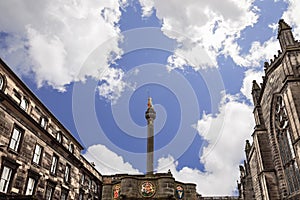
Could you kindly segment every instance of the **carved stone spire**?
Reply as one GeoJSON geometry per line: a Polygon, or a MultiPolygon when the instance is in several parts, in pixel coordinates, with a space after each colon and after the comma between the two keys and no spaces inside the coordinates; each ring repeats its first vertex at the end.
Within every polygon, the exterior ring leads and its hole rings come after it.
{"type": "Polygon", "coordinates": [[[246,140],[245,148],[245,152],[248,160],[248,158],[251,148],[251,146],[249,140],[246,140]]]}
{"type": "Polygon", "coordinates": [[[261,89],[255,80],[253,80],[252,89],[252,93],[250,94],[252,94],[254,106],[255,106],[259,105],[259,101],[260,93],[261,89]]]}
{"type": "Polygon", "coordinates": [[[282,51],[284,51],[287,47],[292,46],[296,44],[296,42],[292,33],[292,28],[282,19],[280,19],[278,25],[278,37],[282,51]]]}

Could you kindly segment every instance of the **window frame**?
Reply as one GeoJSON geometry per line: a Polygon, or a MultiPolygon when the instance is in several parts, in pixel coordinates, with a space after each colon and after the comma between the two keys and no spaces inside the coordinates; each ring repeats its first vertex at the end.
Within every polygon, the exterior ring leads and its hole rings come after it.
{"type": "Polygon", "coordinates": [[[83,200],[84,198],[84,192],[81,188],[79,191],[79,193],[78,200],[83,200]]]}
{"type": "Polygon", "coordinates": [[[37,180],[32,177],[28,177],[26,186],[25,195],[33,195],[35,190],[37,180]],[[31,187],[31,193],[28,193],[29,189],[29,184],[30,180],[33,180],[34,181],[32,187],[31,185],[32,189],[31,187]]]}
{"type": "Polygon", "coordinates": [[[36,191],[37,186],[39,181],[39,179],[41,175],[37,172],[29,169],[28,172],[26,184],[26,188],[24,192],[25,195],[34,195],[36,191]],[[28,189],[29,185],[29,183],[30,179],[34,180],[34,182],[31,194],[27,194],[28,189]]]}
{"type": "Polygon", "coordinates": [[[0,74],[0,90],[2,90],[3,91],[6,85],[6,77],[2,74],[0,74]]]}
{"type": "Polygon", "coordinates": [[[67,164],[66,165],[64,173],[64,182],[69,183],[70,183],[71,173],[71,165],[67,164]]]}
{"type": "Polygon", "coordinates": [[[47,128],[48,122],[48,118],[44,117],[46,116],[41,116],[40,119],[39,123],[42,128],[46,130],[47,128]]]}
{"type": "Polygon", "coordinates": [[[19,107],[25,111],[27,111],[27,110],[29,106],[29,101],[25,98],[24,97],[20,99],[20,102],[19,107]]]}
{"type": "Polygon", "coordinates": [[[72,143],[70,143],[68,147],[68,151],[73,154],[74,152],[74,144],[72,143]]]}
{"type": "Polygon", "coordinates": [[[88,177],[87,179],[88,187],[89,191],[90,190],[92,185],[92,181],[90,177],[88,177]]]}
{"type": "Polygon", "coordinates": [[[22,97],[22,95],[14,88],[13,90],[14,94],[13,94],[15,98],[13,98],[15,102],[19,105],[20,105],[22,97]]]}
{"type": "Polygon", "coordinates": [[[66,189],[62,188],[61,191],[61,193],[60,200],[67,200],[68,199],[69,191],[66,189]],[[65,195],[65,198],[63,198],[63,195],[65,195]]]}
{"type": "Polygon", "coordinates": [[[273,110],[273,118],[274,116],[273,123],[274,131],[278,145],[279,151],[280,156],[286,183],[289,194],[294,194],[300,190],[300,172],[299,167],[295,159],[296,158],[295,151],[293,144],[294,139],[292,135],[292,131],[291,129],[289,117],[286,108],[283,97],[279,95],[275,97],[275,102],[273,110]]]}
{"type": "Polygon", "coordinates": [[[13,151],[15,152],[19,152],[19,151],[21,147],[21,143],[24,133],[24,129],[23,129],[20,127],[16,125],[14,125],[12,131],[11,130],[11,135],[8,147],[8,149],[13,151]],[[13,138],[15,131],[16,129],[18,132],[18,137],[16,141],[15,138],[13,138]],[[13,147],[11,147],[13,139],[15,142],[15,143],[13,147]]]}
{"type": "Polygon", "coordinates": [[[98,191],[97,186],[97,185],[95,181],[93,179],[92,181],[92,189],[93,193],[97,193],[97,189],[98,191]]]}
{"type": "Polygon", "coordinates": [[[48,182],[46,187],[45,194],[45,200],[52,200],[55,188],[55,186],[49,183],[48,182]],[[48,191],[50,191],[50,196],[48,196],[48,191]]]}
{"type": "Polygon", "coordinates": [[[2,157],[2,163],[0,163],[0,181],[1,179],[4,168],[5,167],[9,168],[13,171],[11,171],[11,175],[9,180],[8,189],[6,190],[10,191],[14,180],[15,175],[17,170],[20,165],[21,164],[15,163],[17,162],[13,159],[6,157],[2,157]]]}
{"type": "Polygon", "coordinates": [[[43,155],[43,148],[40,144],[36,143],[35,148],[33,153],[32,162],[33,163],[35,164],[40,165],[43,155]],[[37,147],[41,148],[40,149],[40,150],[39,154],[36,153],[37,147]],[[38,155],[38,160],[36,163],[35,159],[35,156],[38,155]]]}
{"type": "Polygon", "coordinates": [[[55,138],[57,142],[62,143],[62,132],[61,131],[57,131],[56,136],[55,138]]]}
{"type": "Polygon", "coordinates": [[[4,182],[2,190],[0,190],[0,192],[5,193],[7,193],[10,189],[12,182],[13,173],[14,169],[9,166],[5,165],[3,165],[2,169],[1,167],[0,182],[0,187],[2,184],[1,185],[3,179],[4,181],[4,182]],[[8,174],[8,178],[7,176],[5,180],[3,177],[4,173],[3,175],[5,169],[8,169],[9,170],[8,174]]]}
{"type": "Polygon", "coordinates": [[[85,174],[83,172],[80,180],[80,184],[83,185],[84,185],[85,181],[85,174]]]}
{"type": "Polygon", "coordinates": [[[51,161],[50,169],[49,170],[51,175],[56,175],[57,170],[58,166],[59,158],[56,154],[53,154],[51,161]],[[54,157],[56,161],[55,163],[55,167],[53,167],[54,159],[53,161],[54,157]]]}

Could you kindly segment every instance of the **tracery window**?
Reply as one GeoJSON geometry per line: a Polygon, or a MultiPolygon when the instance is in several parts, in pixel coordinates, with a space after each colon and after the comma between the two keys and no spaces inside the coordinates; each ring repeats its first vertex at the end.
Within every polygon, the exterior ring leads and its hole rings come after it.
{"type": "Polygon", "coordinates": [[[293,146],[293,142],[292,134],[287,113],[286,110],[285,105],[281,96],[276,97],[275,116],[275,129],[278,142],[280,151],[281,158],[284,170],[285,176],[288,186],[289,192],[290,194],[295,192],[299,190],[300,186],[300,179],[299,168],[295,159],[295,152],[293,146]]]}

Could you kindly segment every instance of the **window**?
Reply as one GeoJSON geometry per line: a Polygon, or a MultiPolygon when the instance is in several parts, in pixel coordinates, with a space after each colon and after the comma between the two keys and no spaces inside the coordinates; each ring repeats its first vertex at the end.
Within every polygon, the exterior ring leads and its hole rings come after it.
{"type": "Polygon", "coordinates": [[[67,200],[68,194],[68,190],[64,189],[62,189],[61,196],[61,200],[67,200]]]}
{"type": "Polygon", "coordinates": [[[69,144],[69,149],[68,147],[69,152],[73,153],[74,151],[74,145],[73,144],[69,144]]]}
{"type": "Polygon", "coordinates": [[[21,95],[16,89],[13,89],[14,95],[14,97],[13,97],[17,104],[20,105],[22,96],[21,95]]]}
{"type": "Polygon", "coordinates": [[[12,169],[6,166],[4,166],[2,171],[0,183],[0,192],[7,193],[8,189],[11,179],[12,169]]]}
{"type": "Polygon", "coordinates": [[[4,86],[4,79],[2,75],[0,73],[0,90],[2,90],[4,86]]]}
{"type": "Polygon", "coordinates": [[[22,98],[20,103],[20,107],[24,110],[26,111],[28,106],[28,101],[24,98],[22,98]]]}
{"type": "Polygon", "coordinates": [[[52,200],[52,198],[54,190],[54,186],[48,184],[46,190],[45,196],[45,200],[52,200]]]}
{"type": "Polygon", "coordinates": [[[46,129],[46,128],[48,121],[45,117],[41,117],[40,120],[40,126],[45,129],[46,129]]]}
{"type": "Polygon", "coordinates": [[[25,195],[34,195],[36,186],[38,182],[40,175],[38,172],[34,171],[33,171],[29,169],[28,172],[28,177],[26,186],[25,195]]]}
{"type": "Polygon", "coordinates": [[[79,195],[79,200],[83,200],[83,194],[84,194],[83,190],[80,190],[79,195]]]}
{"type": "Polygon", "coordinates": [[[295,160],[295,153],[292,140],[292,134],[286,109],[284,103],[284,102],[281,96],[276,97],[275,116],[275,122],[274,120],[276,134],[278,143],[279,145],[280,154],[284,170],[286,180],[288,187],[289,192],[290,194],[295,192],[299,190],[300,188],[300,175],[299,168],[296,161],[295,160]]]}
{"type": "Polygon", "coordinates": [[[64,180],[65,182],[69,182],[70,180],[70,174],[71,166],[68,164],[67,163],[65,170],[64,176],[64,180]]]}
{"type": "Polygon", "coordinates": [[[14,127],[11,138],[9,146],[9,148],[15,151],[18,151],[19,146],[21,138],[22,132],[24,132],[20,129],[16,127],[14,127]]]}
{"type": "Polygon", "coordinates": [[[53,155],[51,164],[50,173],[54,175],[56,174],[56,170],[58,161],[58,156],[54,155],[53,155]]]}
{"type": "Polygon", "coordinates": [[[84,173],[83,175],[82,173],[81,180],[81,185],[84,185],[85,177],[84,173]]]}
{"type": "Polygon", "coordinates": [[[59,130],[56,134],[56,139],[60,144],[62,141],[62,136],[60,131],[59,130]]]}
{"type": "Polygon", "coordinates": [[[93,180],[92,183],[92,191],[95,193],[97,193],[97,186],[95,182],[93,180]]]}
{"type": "Polygon", "coordinates": [[[36,144],[33,157],[33,163],[40,164],[40,162],[42,154],[42,147],[38,144],[36,144]]]}
{"type": "Polygon", "coordinates": [[[91,189],[91,180],[88,176],[86,179],[87,179],[88,187],[88,189],[91,189]]]}
{"type": "Polygon", "coordinates": [[[30,176],[27,183],[27,187],[26,190],[25,195],[33,195],[33,193],[35,186],[36,180],[31,177],[30,176]]]}

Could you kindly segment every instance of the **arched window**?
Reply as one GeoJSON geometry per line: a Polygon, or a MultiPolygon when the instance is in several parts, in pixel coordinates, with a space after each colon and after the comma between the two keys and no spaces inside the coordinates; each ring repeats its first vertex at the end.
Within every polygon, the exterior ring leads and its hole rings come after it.
{"type": "Polygon", "coordinates": [[[275,116],[274,122],[275,124],[275,129],[278,142],[280,151],[280,154],[284,170],[286,182],[287,182],[290,195],[291,194],[300,189],[300,177],[299,168],[295,159],[295,151],[294,151],[292,134],[288,117],[284,102],[281,96],[276,97],[275,116]]]}
{"type": "Polygon", "coordinates": [[[0,73],[0,90],[2,90],[4,86],[4,78],[0,73]]]}

